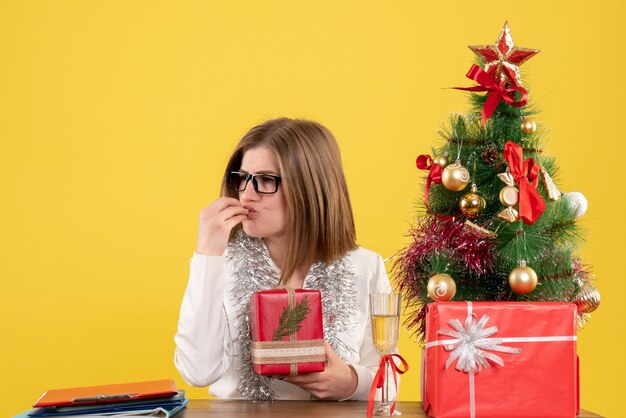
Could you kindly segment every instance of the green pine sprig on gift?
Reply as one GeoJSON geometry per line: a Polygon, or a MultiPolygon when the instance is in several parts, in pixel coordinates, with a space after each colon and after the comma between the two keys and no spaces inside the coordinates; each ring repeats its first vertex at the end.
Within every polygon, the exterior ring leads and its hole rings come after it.
{"type": "Polygon", "coordinates": [[[296,303],[294,307],[292,308],[288,306],[284,309],[280,319],[278,328],[274,332],[272,340],[275,341],[280,341],[286,336],[294,334],[300,330],[302,326],[302,322],[310,312],[309,302],[306,296],[300,303],[296,303]]]}

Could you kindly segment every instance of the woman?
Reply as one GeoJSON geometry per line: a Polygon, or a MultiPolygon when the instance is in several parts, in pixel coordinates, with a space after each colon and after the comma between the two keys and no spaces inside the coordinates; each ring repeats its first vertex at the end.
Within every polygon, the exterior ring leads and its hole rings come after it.
{"type": "Polygon", "coordinates": [[[372,292],[391,292],[381,256],[356,245],[354,222],[337,143],[329,131],[316,122],[281,118],[268,121],[251,129],[239,143],[229,161],[222,184],[221,197],[200,213],[197,248],[190,262],[190,276],[181,309],[176,342],[175,364],[185,381],[194,386],[210,386],[210,393],[220,398],[274,399],[307,399],[312,396],[324,400],[366,400],[380,359],[372,342],[370,319],[368,315],[368,294],[372,292]],[[249,300],[254,291],[283,287],[320,289],[322,297],[326,359],[327,364],[323,372],[275,378],[254,374],[250,361],[249,300]]]}

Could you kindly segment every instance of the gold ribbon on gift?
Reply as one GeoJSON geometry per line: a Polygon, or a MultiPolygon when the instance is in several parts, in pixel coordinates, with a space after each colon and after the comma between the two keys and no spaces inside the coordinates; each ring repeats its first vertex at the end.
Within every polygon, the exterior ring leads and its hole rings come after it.
{"type": "MultiPolygon", "coordinates": [[[[252,360],[253,364],[290,364],[295,367],[298,363],[307,362],[314,362],[325,361],[324,340],[302,340],[300,341],[279,341],[273,342],[267,341],[251,342],[252,360]]],[[[295,373],[289,372],[292,374],[297,374],[297,367],[295,373]]]]}
{"type": "MultiPolygon", "coordinates": [[[[321,362],[325,361],[324,339],[308,340],[303,340],[297,341],[295,332],[289,335],[289,341],[251,341],[251,355],[253,364],[290,364],[290,375],[298,375],[297,364],[305,362],[321,362]]],[[[293,309],[296,303],[295,291],[291,288],[286,288],[288,295],[288,308],[293,309]]]]}

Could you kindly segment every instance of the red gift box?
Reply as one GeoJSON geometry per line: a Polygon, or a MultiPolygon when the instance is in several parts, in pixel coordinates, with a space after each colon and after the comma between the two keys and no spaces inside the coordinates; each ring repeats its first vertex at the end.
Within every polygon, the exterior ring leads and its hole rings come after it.
{"type": "Polygon", "coordinates": [[[319,290],[298,289],[274,289],[255,293],[251,298],[250,322],[251,334],[251,349],[253,368],[256,373],[263,375],[292,375],[313,372],[319,372],[324,370],[325,355],[321,301],[321,296],[319,290]]]}
{"type": "Polygon", "coordinates": [[[426,344],[423,354],[422,401],[425,412],[430,416],[440,418],[472,417],[539,417],[544,418],[575,417],[578,411],[578,373],[576,349],[576,307],[573,303],[539,302],[435,302],[427,305],[426,324],[426,344]]]}

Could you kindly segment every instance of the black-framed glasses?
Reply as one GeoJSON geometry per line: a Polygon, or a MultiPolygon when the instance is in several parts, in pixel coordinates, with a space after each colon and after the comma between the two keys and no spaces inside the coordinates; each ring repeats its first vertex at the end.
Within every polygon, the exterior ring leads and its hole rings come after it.
{"type": "Polygon", "coordinates": [[[230,190],[240,192],[245,190],[249,181],[251,180],[255,191],[260,194],[273,194],[277,192],[279,183],[282,181],[281,177],[264,173],[252,174],[240,172],[227,172],[227,185],[230,190]]]}

